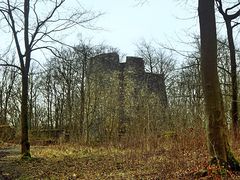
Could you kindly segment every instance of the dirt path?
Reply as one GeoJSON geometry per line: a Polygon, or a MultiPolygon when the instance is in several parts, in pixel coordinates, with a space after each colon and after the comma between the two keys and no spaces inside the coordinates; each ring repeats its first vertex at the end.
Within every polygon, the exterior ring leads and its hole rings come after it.
{"type": "Polygon", "coordinates": [[[20,154],[19,147],[15,145],[12,145],[12,146],[1,148],[0,149],[0,159],[10,154],[20,154]]]}
{"type": "Polygon", "coordinates": [[[18,178],[21,174],[21,171],[17,168],[16,168],[18,164],[15,158],[11,158],[20,155],[19,147],[15,145],[10,145],[6,147],[0,147],[0,179],[8,180],[9,179],[14,179],[18,178]]]}

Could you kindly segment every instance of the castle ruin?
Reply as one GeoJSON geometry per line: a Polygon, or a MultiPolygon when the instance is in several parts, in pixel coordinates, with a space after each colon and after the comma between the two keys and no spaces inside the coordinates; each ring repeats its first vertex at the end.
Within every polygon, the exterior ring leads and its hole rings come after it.
{"type": "MultiPolygon", "coordinates": [[[[119,55],[116,53],[107,53],[105,54],[101,54],[96,56],[90,60],[88,75],[88,87],[89,99],[88,103],[92,109],[90,114],[91,123],[93,131],[91,134],[97,134],[97,137],[102,137],[109,133],[113,136],[121,136],[126,133],[131,131],[132,124],[140,123],[140,119],[144,119],[141,121],[149,121],[150,117],[151,119],[152,128],[156,128],[155,126],[162,121],[163,117],[162,111],[167,107],[167,98],[165,85],[163,75],[161,74],[156,74],[145,72],[144,63],[143,58],[133,57],[126,57],[126,63],[119,63],[119,55]],[[152,112],[153,108],[155,112],[152,112]]],[[[143,126],[144,128],[144,124],[138,126],[143,126]]]]}

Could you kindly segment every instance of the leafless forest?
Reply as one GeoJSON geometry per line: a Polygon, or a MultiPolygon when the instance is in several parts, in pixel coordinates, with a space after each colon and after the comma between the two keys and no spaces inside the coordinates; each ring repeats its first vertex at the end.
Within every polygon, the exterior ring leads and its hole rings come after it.
{"type": "MultiPolygon", "coordinates": [[[[68,44],[62,41],[60,37],[61,33],[69,33],[79,27],[94,30],[93,20],[101,18],[103,14],[80,8],[72,11],[65,11],[65,0],[42,1],[38,0],[0,0],[0,12],[1,30],[10,34],[9,39],[2,43],[7,47],[0,49],[0,179],[240,179],[240,165],[238,161],[240,155],[239,112],[239,68],[240,62],[238,44],[235,38],[239,33],[239,26],[240,5],[238,1],[229,2],[222,0],[200,0],[196,3],[200,33],[192,36],[192,52],[185,53],[153,41],[139,40],[137,44],[134,56],[123,55],[120,48],[104,43],[96,44],[89,40],[80,39],[77,45],[68,44]],[[217,34],[220,20],[226,30],[226,34],[217,34]],[[44,52],[46,61],[36,58],[36,52],[44,52]],[[179,61],[178,57],[182,57],[185,61],[179,61]],[[43,6],[48,6],[45,13],[43,6]]],[[[143,7],[145,2],[139,2],[143,7]]]]}

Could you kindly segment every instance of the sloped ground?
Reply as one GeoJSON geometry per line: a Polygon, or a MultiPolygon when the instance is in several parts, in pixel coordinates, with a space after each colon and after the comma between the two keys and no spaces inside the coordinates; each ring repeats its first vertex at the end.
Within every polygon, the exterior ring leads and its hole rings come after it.
{"type": "MultiPolygon", "coordinates": [[[[240,179],[240,176],[231,172],[226,172],[225,174],[217,173],[217,168],[207,166],[208,155],[205,144],[205,136],[199,132],[199,134],[191,131],[188,131],[180,136],[166,136],[160,139],[157,143],[159,143],[155,149],[147,148],[124,148],[124,149],[112,147],[86,147],[72,144],[49,146],[32,146],[32,154],[33,158],[30,160],[20,160],[20,147],[12,144],[0,144],[0,179],[85,179],[171,179],[198,179],[194,175],[206,166],[208,170],[207,176],[200,179],[240,179]]],[[[240,150],[236,150],[235,153],[240,154],[240,150]]]]}

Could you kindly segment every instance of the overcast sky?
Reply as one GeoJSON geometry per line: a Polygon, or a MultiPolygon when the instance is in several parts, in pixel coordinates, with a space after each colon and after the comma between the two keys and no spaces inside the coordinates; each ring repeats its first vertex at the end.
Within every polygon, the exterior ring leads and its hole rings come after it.
{"type": "Polygon", "coordinates": [[[137,5],[137,0],[86,0],[88,1],[70,0],[74,2],[80,2],[86,9],[90,9],[94,11],[100,11],[104,13],[104,15],[100,17],[95,25],[104,29],[100,31],[89,31],[81,30],[77,33],[82,34],[83,38],[92,38],[94,42],[105,42],[105,43],[120,49],[122,53],[129,55],[133,55],[136,48],[134,45],[142,39],[149,41],[155,41],[160,43],[176,45],[176,47],[181,49],[181,43],[177,42],[182,40],[188,43],[190,34],[197,33],[198,18],[192,18],[197,15],[196,7],[191,7],[191,5],[183,3],[183,1],[175,0],[150,0],[142,5],[137,5]]]}
{"type": "MultiPolygon", "coordinates": [[[[136,47],[136,43],[137,43],[144,39],[151,42],[164,44],[169,47],[174,48],[180,51],[192,51],[191,46],[192,36],[199,33],[197,10],[197,2],[194,0],[66,0],[63,8],[65,13],[67,12],[71,13],[76,9],[86,8],[84,9],[102,13],[104,14],[95,21],[94,26],[103,29],[101,30],[89,30],[82,28],[76,28],[72,31],[65,32],[65,35],[59,34],[54,38],[59,38],[60,41],[65,40],[66,43],[72,45],[77,45],[81,39],[86,40],[91,39],[92,44],[98,44],[103,43],[119,49],[121,53],[130,56],[135,55],[136,47]],[[145,3],[138,5],[138,1],[145,1],[145,3]]],[[[9,34],[7,29],[0,29],[2,30],[0,34],[0,42],[7,42],[0,45],[0,52],[5,50],[12,36],[9,34]]],[[[48,51],[48,54],[40,51],[34,53],[34,57],[43,60],[42,55],[48,58],[52,55],[48,51]]],[[[218,24],[218,32],[226,36],[224,24],[218,24]]],[[[46,5],[40,7],[41,13],[48,12],[47,2],[46,5]]],[[[219,17],[217,22],[222,21],[219,17]]],[[[40,1],[44,3],[49,1],[40,1]]],[[[216,13],[218,18],[220,14],[216,13]]],[[[0,27],[4,27],[1,23],[0,27]]]]}
{"type": "MultiPolygon", "coordinates": [[[[73,8],[66,9],[70,11],[74,8],[83,7],[88,10],[105,13],[95,21],[94,26],[103,29],[101,30],[87,30],[83,28],[79,28],[72,32],[67,32],[68,35],[64,38],[67,44],[76,45],[79,43],[81,38],[85,40],[91,39],[92,44],[106,43],[104,44],[118,48],[122,54],[128,55],[130,56],[135,55],[136,44],[142,40],[150,41],[168,45],[179,50],[186,50],[188,47],[184,44],[191,41],[191,35],[198,32],[198,25],[197,10],[196,8],[197,4],[194,0],[194,6],[190,5],[191,0],[188,0],[187,5],[185,0],[146,0],[147,2],[141,5],[137,5],[138,0],[67,0],[66,5],[73,8]],[[180,41],[185,42],[180,44],[180,41]]],[[[41,56],[44,54],[47,58],[52,55],[39,52],[34,52],[33,56],[41,61],[45,59],[41,56]]],[[[12,35],[7,36],[7,30],[3,36],[3,30],[0,35],[0,42],[8,42],[11,36],[12,35]]],[[[0,46],[0,50],[4,49],[4,44],[6,47],[6,43],[5,43],[0,46]]],[[[44,13],[46,11],[47,7],[41,7],[44,13]]]]}

